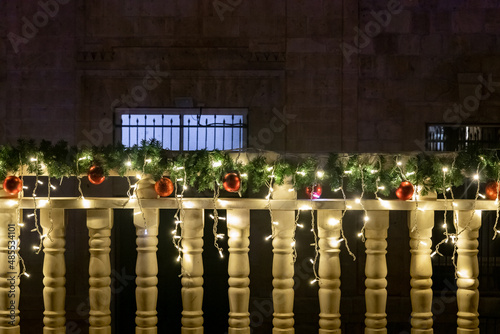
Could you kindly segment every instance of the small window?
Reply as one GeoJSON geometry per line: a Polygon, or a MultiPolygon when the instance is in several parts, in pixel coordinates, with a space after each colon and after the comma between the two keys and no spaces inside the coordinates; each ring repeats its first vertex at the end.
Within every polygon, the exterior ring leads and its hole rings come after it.
{"type": "Polygon", "coordinates": [[[156,110],[152,109],[118,109],[115,118],[115,140],[128,147],[139,145],[144,140],[156,139],[162,143],[163,148],[175,151],[189,151],[205,149],[210,150],[239,150],[247,147],[247,109],[193,109],[177,108],[156,110]]]}
{"type": "Polygon", "coordinates": [[[426,148],[429,151],[454,151],[463,150],[472,145],[478,145],[484,148],[489,148],[496,149],[500,148],[500,125],[455,125],[457,126],[446,124],[432,124],[427,125],[426,148]]]}

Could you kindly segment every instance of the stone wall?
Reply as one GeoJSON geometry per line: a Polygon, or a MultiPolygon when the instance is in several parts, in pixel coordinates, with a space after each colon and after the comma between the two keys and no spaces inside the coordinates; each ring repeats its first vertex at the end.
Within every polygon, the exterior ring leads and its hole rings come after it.
{"type": "MultiPolygon", "coordinates": [[[[73,144],[109,144],[113,137],[111,122],[115,107],[175,107],[175,98],[192,97],[195,106],[249,108],[250,145],[256,148],[286,152],[376,151],[391,152],[420,150],[424,139],[426,123],[499,123],[500,43],[500,4],[493,0],[402,0],[400,5],[394,0],[146,0],[74,0],[0,1],[0,143],[13,143],[20,137],[68,141],[73,144]],[[283,131],[266,132],[278,111],[289,122],[283,131]],[[156,84],[147,79],[152,72],[157,76],[156,84]],[[491,84],[480,84],[479,75],[491,84]],[[143,96],[140,87],[147,87],[143,96]]],[[[353,333],[362,330],[363,262],[352,263],[346,255],[343,261],[343,279],[343,319],[353,333]]],[[[403,281],[397,273],[390,277],[389,306],[395,332],[408,327],[408,274],[405,270],[403,281]]],[[[81,319],[76,309],[86,297],[85,267],[68,279],[68,320],[81,319]]],[[[25,323],[33,323],[34,333],[39,333],[41,310],[40,298],[41,284],[28,288],[23,307],[25,323]]],[[[69,235],[68,264],[87,254],[85,228],[82,216],[74,215],[79,224],[69,235]]],[[[297,322],[311,324],[303,333],[309,333],[316,323],[306,303],[312,302],[315,291],[304,285],[298,293],[297,322]]],[[[268,298],[270,272],[257,268],[251,281],[268,285],[251,296],[256,300],[268,298]]],[[[406,230],[391,224],[390,247],[407,247],[406,230]]],[[[406,257],[400,257],[396,249],[390,250],[391,261],[409,269],[408,248],[403,248],[406,257]]],[[[440,323],[454,324],[453,310],[447,310],[448,317],[440,323]]],[[[28,257],[36,271],[42,261],[28,257]]],[[[267,317],[261,330],[269,329],[271,319],[267,317]]],[[[267,260],[261,268],[271,265],[267,260]]]]}

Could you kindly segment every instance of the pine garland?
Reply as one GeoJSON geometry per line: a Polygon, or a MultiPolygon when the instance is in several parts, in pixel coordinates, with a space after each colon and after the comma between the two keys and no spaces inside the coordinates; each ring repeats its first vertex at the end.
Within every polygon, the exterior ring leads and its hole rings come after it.
{"type": "Polygon", "coordinates": [[[178,167],[184,166],[188,184],[199,192],[223,188],[223,178],[226,173],[234,172],[240,175],[242,179],[241,191],[259,192],[272,175],[274,183],[282,185],[288,177],[294,178],[294,188],[299,191],[317,183],[330,186],[332,190],[338,189],[343,183],[348,191],[359,190],[363,181],[365,191],[369,193],[378,192],[387,195],[403,181],[407,180],[422,187],[422,194],[433,192],[441,193],[449,188],[462,185],[465,178],[471,178],[475,173],[475,168],[480,162],[483,167],[480,172],[482,180],[496,180],[500,172],[500,159],[496,150],[487,150],[471,146],[467,150],[449,153],[387,154],[364,154],[346,155],[331,153],[323,166],[319,157],[313,156],[304,158],[286,159],[280,158],[270,162],[262,153],[244,164],[232,158],[228,151],[211,151],[175,152],[163,149],[160,142],[155,140],[147,141],[132,147],[125,147],[121,144],[98,147],[75,148],[62,141],[53,144],[47,141],[19,140],[17,144],[0,146],[0,180],[11,174],[19,174],[22,168],[31,174],[46,175],[57,178],[83,175],[92,165],[99,165],[107,176],[112,170],[122,177],[131,171],[149,174],[156,180],[165,175],[174,179],[183,177],[185,172],[178,167]],[[444,178],[443,169],[448,170],[444,178]]]}

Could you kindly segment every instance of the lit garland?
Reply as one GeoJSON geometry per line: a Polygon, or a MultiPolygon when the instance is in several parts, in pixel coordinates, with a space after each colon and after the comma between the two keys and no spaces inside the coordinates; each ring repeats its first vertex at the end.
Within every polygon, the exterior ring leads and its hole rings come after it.
{"type": "MultiPolygon", "coordinates": [[[[384,205],[386,201],[378,196],[387,195],[403,181],[409,181],[418,188],[414,199],[418,211],[418,196],[433,192],[442,194],[445,200],[444,233],[445,238],[436,247],[432,255],[439,254],[439,246],[450,239],[456,239],[464,230],[458,231],[458,224],[454,215],[455,233],[449,232],[446,219],[448,201],[447,192],[451,192],[451,205],[455,206],[453,188],[463,185],[464,179],[473,177],[478,182],[475,200],[483,196],[479,191],[479,172],[483,179],[500,181],[500,160],[495,150],[488,150],[471,147],[464,151],[449,153],[392,155],[388,154],[330,154],[325,162],[319,157],[297,157],[286,159],[281,157],[271,162],[261,153],[244,163],[239,160],[239,154],[234,160],[229,152],[217,151],[174,152],[162,149],[161,143],[153,140],[129,148],[119,145],[80,148],[72,147],[61,141],[55,144],[45,141],[38,144],[32,140],[20,140],[17,144],[0,146],[0,180],[11,174],[23,174],[24,169],[36,178],[32,196],[35,203],[35,211],[30,215],[35,217],[35,231],[40,234],[40,246],[34,246],[39,253],[45,236],[40,231],[36,209],[36,192],[40,175],[49,175],[50,188],[50,176],[58,178],[77,176],[80,199],[85,200],[81,188],[81,177],[94,165],[101,167],[106,177],[112,171],[118,175],[126,177],[129,185],[127,193],[130,200],[137,197],[137,185],[130,182],[130,174],[151,175],[154,180],[168,174],[175,183],[178,208],[175,219],[174,243],[179,252],[178,261],[183,257],[181,245],[183,212],[182,197],[188,184],[200,193],[210,189],[214,194],[214,243],[222,257],[222,251],[216,241],[224,236],[217,232],[218,215],[216,207],[225,172],[235,172],[241,176],[240,195],[249,192],[257,193],[265,186],[268,190],[267,196],[272,232],[268,239],[275,237],[275,223],[271,207],[273,185],[282,185],[288,177],[293,179],[293,188],[299,193],[319,182],[330,187],[335,192],[341,190],[344,206],[341,221],[341,240],[345,242],[350,255],[355,258],[348,246],[343,229],[343,219],[349,207],[346,202],[346,191],[351,192],[362,190],[356,201],[364,211],[363,226],[359,235],[363,240],[365,225],[369,218],[363,202],[366,193],[370,193],[384,205]],[[181,194],[177,190],[179,181],[183,183],[181,194]]],[[[494,239],[498,233],[497,225],[500,214],[500,204],[498,198],[499,187],[497,187],[497,214],[494,230],[494,239]]],[[[417,225],[416,221],[411,228],[414,233],[417,225]]],[[[295,245],[291,246],[296,256],[295,245]]]]}

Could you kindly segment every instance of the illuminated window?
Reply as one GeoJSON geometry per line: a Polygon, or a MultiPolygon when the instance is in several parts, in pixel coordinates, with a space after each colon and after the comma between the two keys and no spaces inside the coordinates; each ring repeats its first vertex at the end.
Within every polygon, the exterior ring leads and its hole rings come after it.
{"type": "Polygon", "coordinates": [[[239,150],[247,147],[247,109],[196,109],[176,108],[174,109],[117,109],[115,120],[115,141],[129,147],[140,144],[144,140],[156,139],[162,143],[163,148],[175,151],[188,151],[205,149],[210,150],[239,150]]]}

